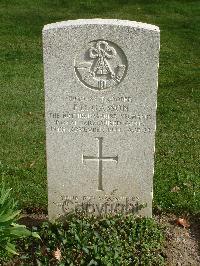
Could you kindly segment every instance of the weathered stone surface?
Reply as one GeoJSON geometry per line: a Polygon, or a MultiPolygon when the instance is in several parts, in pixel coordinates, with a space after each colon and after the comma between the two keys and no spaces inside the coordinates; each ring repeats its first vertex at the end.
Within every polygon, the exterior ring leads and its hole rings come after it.
{"type": "Polygon", "coordinates": [[[71,211],[84,211],[97,214],[134,211],[141,215],[152,216],[152,196],[156,118],[156,110],[159,54],[159,29],[155,26],[136,22],[115,20],[94,19],[69,21],[46,25],[43,30],[45,88],[47,161],[49,212],[50,220],[71,211]],[[138,211],[141,204],[148,204],[143,210],[138,211]]]}

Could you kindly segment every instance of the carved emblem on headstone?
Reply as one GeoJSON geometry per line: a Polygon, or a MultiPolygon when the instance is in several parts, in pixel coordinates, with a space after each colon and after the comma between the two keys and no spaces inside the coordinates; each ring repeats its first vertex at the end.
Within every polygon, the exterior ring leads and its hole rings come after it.
{"type": "Polygon", "coordinates": [[[86,50],[77,55],[75,62],[75,71],[79,79],[83,84],[92,89],[98,90],[102,90],[114,87],[120,83],[126,75],[127,69],[127,60],[125,55],[121,48],[120,48],[115,44],[109,41],[101,40],[96,40],[98,41],[93,41],[88,44],[88,50],[86,47],[86,50]]]}

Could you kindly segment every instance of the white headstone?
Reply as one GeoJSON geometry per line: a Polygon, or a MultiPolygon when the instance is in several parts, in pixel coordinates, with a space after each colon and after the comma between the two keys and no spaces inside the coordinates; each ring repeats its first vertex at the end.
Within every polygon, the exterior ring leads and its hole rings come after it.
{"type": "Polygon", "coordinates": [[[159,53],[159,28],[152,25],[129,21],[102,19],[78,20],[68,21],[46,25],[43,30],[45,86],[46,130],[49,218],[53,219],[70,211],[82,211],[92,214],[100,214],[122,212],[133,212],[147,216],[152,216],[152,190],[153,184],[156,117],[159,53]],[[141,205],[145,206],[140,210],[141,205]]]}

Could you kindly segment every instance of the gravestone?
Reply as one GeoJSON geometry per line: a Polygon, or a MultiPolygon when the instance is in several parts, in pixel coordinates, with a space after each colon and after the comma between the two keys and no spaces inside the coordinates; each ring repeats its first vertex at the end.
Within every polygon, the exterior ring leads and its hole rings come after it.
{"type": "Polygon", "coordinates": [[[133,212],[139,215],[152,216],[152,191],[153,183],[156,117],[158,75],[159,53],[159,28],[152,25],[129,21],[102,19],[87,19],[81,20],[67,21],[46,25],[43,30],[44,69],[45,83],[46,140],[47,156],[48,196],[49,219],[53,219],[71,212],[82,212],[98,215],[121,212],[125,213],[133,212]]]}

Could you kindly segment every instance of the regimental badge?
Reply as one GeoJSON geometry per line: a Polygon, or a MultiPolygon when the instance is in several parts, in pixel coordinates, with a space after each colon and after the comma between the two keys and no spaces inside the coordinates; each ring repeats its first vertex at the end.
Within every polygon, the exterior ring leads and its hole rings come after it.
{"type": "Polygon", "coordinates": [[[127,59],[124,53],[121,48],[112,42],[103,40],[98,40],[88,43],[88,50],[86,47],[86,50],[77,55],[75,62],[75,71],[77,76],[82,83],[89,88],[100,91],[103,90],[116,87],[124,78],[126,74],[127,70],[127,59]]]}

